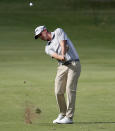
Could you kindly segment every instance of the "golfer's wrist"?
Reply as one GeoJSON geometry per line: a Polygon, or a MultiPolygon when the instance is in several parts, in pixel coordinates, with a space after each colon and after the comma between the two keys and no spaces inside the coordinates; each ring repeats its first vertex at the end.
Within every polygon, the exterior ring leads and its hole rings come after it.
{"type": "Polygon", "coordinates": [[[60,58],[61,61],[65,61],[65,55],[61,55],[60,58]]]}

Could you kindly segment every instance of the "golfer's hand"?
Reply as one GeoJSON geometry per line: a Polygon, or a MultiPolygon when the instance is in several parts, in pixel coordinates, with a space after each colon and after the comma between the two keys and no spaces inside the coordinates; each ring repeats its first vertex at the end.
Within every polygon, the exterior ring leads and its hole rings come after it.
{"type": "Polygon", "coordinates": [[[53,53],[52,56],[54,58],[61,61],[65,61],[65,56],[63,55],[58,55],[57,53],[53,53]]]}
{"type": "Polygon", "coordinates": [[[65,59],[66,61],[65,56],[61,55],[63,56],[60,56],[61,61],[65,61],[65,59]]]}

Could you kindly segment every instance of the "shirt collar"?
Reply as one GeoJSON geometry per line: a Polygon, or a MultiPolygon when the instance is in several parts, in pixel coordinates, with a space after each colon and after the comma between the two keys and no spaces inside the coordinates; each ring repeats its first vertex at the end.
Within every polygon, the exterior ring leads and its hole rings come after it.
{"type": "Polygon", "coordinates": [[[49,42],[48,40],[48,45],[50,45],[51,41],[54,39],[55,35],[55,33],[53,32],[51,32],[51,38],[52,38],[49,42]]]}
{"type": "Polygon", "coordinates": [[[52,31],[51,34],[52,40],[51,41],[54,39],[55,35],[54,31],[53,33],[52,31]]]}

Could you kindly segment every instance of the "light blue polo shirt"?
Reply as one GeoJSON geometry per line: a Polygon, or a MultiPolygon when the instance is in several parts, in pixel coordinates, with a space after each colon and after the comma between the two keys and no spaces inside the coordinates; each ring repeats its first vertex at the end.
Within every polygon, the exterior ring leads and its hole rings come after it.
{"type": "Polygon", "coordinates": [[[61,47],[60,42],[63,40],[67,40],[67,43],[66,43],[68,47],[68,51],[66,52],[65,57],[66,61],[72,60],[79,59],[78,53],[77,52],[74,46],[71,41],[67,36],[65,32],[62,30],[64,29],[58,28],[53,32],[51,32],[52,39],[50,42],[49,40],[45,48],[45,50],[46,54],[50,55],[52,57],[53,52],[54,53],[58,53],[56,54],[61,55],[61,47]]]}

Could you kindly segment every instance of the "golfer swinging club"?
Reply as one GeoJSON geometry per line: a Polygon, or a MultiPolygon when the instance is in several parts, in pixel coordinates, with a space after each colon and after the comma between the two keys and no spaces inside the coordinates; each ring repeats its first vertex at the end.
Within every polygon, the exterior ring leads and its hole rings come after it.
{"type": "Polygon", "coordinates": [[[57,118],[57,119],[54,120],[53,123],[68,124],[72,124],[73,123],[73,119],[75,107],[76,93],[78,79],[80,75],[81,69],[81,67],[78,54],[75,49],[72,43],[63,30],[64,29],[58,28],[53,32],[49,32],[45,26],[40,26],[35,29],[35,39],[39,38],[42,40],[47,41],[47,44],[45,48],[45,52],[53,58],[55,58],[58,62],[58,67],[57,74],[55,80],[55,92],[56,98],[59,108],[59,114],[57,118]],[[66,103],[64,95],[64,94],[66,90],[67,98],[67,105],[66,103]]]}

